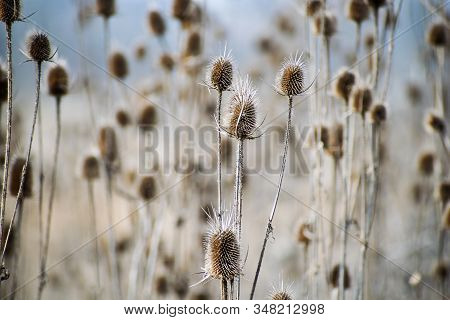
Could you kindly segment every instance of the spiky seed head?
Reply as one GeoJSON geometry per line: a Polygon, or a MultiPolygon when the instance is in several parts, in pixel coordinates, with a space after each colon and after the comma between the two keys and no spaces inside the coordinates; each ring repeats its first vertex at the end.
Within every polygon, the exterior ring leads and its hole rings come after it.
{"type": "Polygon", "coordinates": [[[443,282],[448,278],[449,274],[449,265],[444,261],[439,261],[434,268],[433,273],[433,274],[438,280],[443,282]]]}
{"type": "Polygon", "coordinates": [[[49,94],[56,97],[62,97],[68,93],[69,85],[69,77],[67,69],[61,64],[51,66],[48,72],[47,78],[48,88],[49,94]]]}
{"type": "Polygon", "coordinates": [[[445,120],[440,116],[433,113],[429,113],[426,117],[425,120],[425,126],[427,130],[431,133],[436,133],[440,135],[444,135],[446,131],[446,127],[445,120]]]}
{"type": "Polygon", "coordinates": [[[306,3],[305,7],[305,11],[307,16],[310,17],[314,16],[322,7],[322,1],[320,0],[308,0],[306,3]]]}
{"type": "Polygon", "coordinates": [[[442,217],[442,227],[448,230],[450,230],[450,203],[448,204],[447,204],[444,210],[444,213],[442,217]]]}
{"type": "Polygon", "coordinates": [[[107,126],[101,128],[99,132],[98,142],[98,146],[100,153],[102,157],[105,162],[111,164],[117,161],[118,157],[117,141],[115,131],[112,127],[107,126]]]}
{"type": "Polygon", "coordinates": [[[50,41],[47,35],[43,33],[39,32],[33,32],[27,39],[27,53],[30,59],[35,60],[33,61],[40,62],[49,61],[51,57],[51,46],[50,41]]]}
{"type": "MultiPolygon", "coordinates": [[[[334,289],[335,288],[339,287],[340,275],[340,265],[335,265],[331,271],[330,274],[330,282],[334,289]]],[[[344,289],[348,289],[351,285],[351,281],[350,274],[349,274],[347,266],[344,266],[344,289]]]]}
{"type": "Polygon", "coordinates": [[[291,296],[288,292],[284,291],[280,291],[273,293],[270,298],[272,299],[270,300],[293,300],[291,296]]]}
{"type": "Polygon", "coordinates": [[[365,0],[370,7],[376,10],[377,10],[381,7],[386,5],[386,0],[365,0]]]}
{"type": "Polygon", "coordinates": [[[230,54],[225,51],[224,55],[223,55],[212,60],[209,66],[207,74],[207,80],[213,88],[220,92],[226,91],[231,87],[233,79],[233,66],[230,54]]]}
{"type": "Polygon", "coordinates": [[[240,139],[246,139],[250,138],[256,129],[257,114],[256,109],[256,92],[252,85],[252,84],[248,77],[245,79],[238,79],[234,86],[234,93],[230,101],[228,113],[225,119],[226,127],[228,128],[228,132],[235,138],[240,139]]]}
{"type": "Polygon", "coordinates": [[[446,23],[438,22],[437,23],[433,23],[430,27],[427,34],[427,41],[431,46],[436,47],[445,47],[447,44],[449,40],[449,32],[448,27],[444,24],[446,23]]]}
{"type": "Polygon", "coordinates": [[[99,178],[100,176],[100,166],[97,157],[90,155],[85,158],[83,162],[83,166],[82,170],[83,176],[86,180],[91,181],[99,178]]]}
{"type": "Polygon", "coordinates": [[[343,153],[344,131],[343,125],[339,123],[335,123],[330,129],[329,136],[329,143],[325,151],[337,160],[343,157],[343,153]]]}
{"type": "Polygon", "coordinates": [[[174,69],[175,65],[175,62],[171,55],[167,53],[165,53],[161,55],[159,61],[161,66],[166,72],[170,72],[174,69]]]}
{"type": "Polygon", "coordinates": [[[6,24],[10,24],[21,19],[21,1],[19,0],[0,0],[0,21],[4,22],[6,24]]]}
{"type": "Polygon", "coordinates": [[[149,12],[148,17],[148,24],[150,29],[152,33],[159,37],[163,36],[164,35],[166,30],[166,26],[164,18],[162,16],[159,11],[153,10],[149,12]]]}
{"type": "Polygon", "coordinates": [[[347,11],[347,17],[351,20],[358,24],[360,24],[364,21],[368,19],[369,15],[369,8],[367,4],[364,0],[351,0],[348,2],[347,11]]]}
{"type": "Polygon", "coordinates": [[[146,105],[141,111],[138,118],[138,125],[143,126],[155,126],[158,122],[158,117],[156,108],[152,105],[146,105]]]}
{"type": "Polygon", "coordinates": [[[163,275],[159,276],[155,279],[155,289],[159,296],[165,296],[168,294],[169,288],[169,284],[167,278],[163,275]]]}
{"type": "Polygon", "coordinates": [[[435,157],[434,153],[430,152],[424,152],[418,157],[417,166],[418,170],[421,174],[425,176],[429,176],[433,175],[434,169],[434,163],[435,157]]]}
{"type": "Polygon", "coordinates": [[[108,19],[116,13],[116,7],[115,0],[97,0],[96,3],[96,11],[98,15],[106,19],[108,19]]]}
{"type": "Polygon", "coordinates": [[[131,122],[131,118],[129,114],[126,110],[118,110],[116,113],[116,121],[119,126],[123,128],[127,127],[131,122]]]}
{"type": "Polygon", "coordinates": [[[342,70],[344,71],[340,72],[335,83],[334,89],[335,93],[336,96],[342,99],[347,103],[348,103],[352,89],[356,81],[356,77],[354,73],[349,70],[342,70]]]}
{"type": "Polygon", "coordinates": [[[200,34],[196,31],[192,31],[189,35],[187,39],[184,55],[188,57],[194,57],[200,55],[202,50],[202,40],[200,34]]]}
{"type": "Polygon", "coordinates": [[[442,202],[444,206],[449,202],[450,202],[450,181],[442,181],[438,187],[438,196],[439,198],[442,202]]]}
{"type": "Polygon", "coordinates": [[[284,62],[276,77],[276,86],[278,91],[284,95],[290,97],[299,95],[304,93],[305,87],[305,62],[302,54],[296,54],[295,56],[291,55],[287,60],[286,58],[284,62]]]}
{"type": "Polygon", "coordinates": [[[372,91],[367,87],[355,87],[352,91],[350,99],[350,104],[353,111],[354,112],[359,113],[363,115],[368,111],[372,103],[372,91]]]}
{"type": "Polygon", "coordinates": [[[188,10],[191,3],[191,0],[174,0],[172,4],[172,16],[176,19],[180,21],[184,21],[185,19],[189,14],[189,10],[188,10]]]}
{"type": "Polygon", "coordinates": [[[135,48],[135,52],[134,52],[136,60],[141,61],[146,57],[147,53],[147,49],[145,45],[141,44],[135,48]]]}
{"type": "Polygon", "coordinates": [[[127,77],[129,70],[127,58],[125,56],[122,52],[114,52],[109,56],[108,61],[108,68],[110,73],[114,76],[120,79],[123,79],[127,77]]]}
{"type": "Polygon", "coordinates": [[[153,176],[148,176],[143,178],[142,179],[139,186],[139,195],[143,201],[148,201],[150,200],[156,196],[156,182],[153,176]]]}
{"type": "Polygon", "coordinates": [[[314,21],[314,29],[316,34],[318,35],[320,34],[327,38],[331,38],[336,32],[337,30],[337,20],[335,15],[329,12],[326,12],[319,15],[315,16],[314,21]]]}
{"type": "MultiPolygon", "coordinates": [[[[20,157],[15,159],[12,165],[11,169],[10,180],[10,184],[9,191],[12,196],[17,197],[19,193],[20,186],[22,174],[22,171],[26,163],[26,159],[20,157]]],[[[23,197],[28,198],[32,197],[33,193],[33,172],[32,168],[31,163],[29,163],[23,184],[23,197]]]]}
{"type": "Polygon", "coordinates": [[[301,223],[298,229],[297,236],[297,241],[300,243],[305,245],[307,247],[312,239],[312,230],[311,232],[312,226],[308,223],[301,223]]]}
{"type": "Polygon", "coordinates": [[[373,123],[378,125],[385,121],[387,117],[387,111],[385,105],[381,103],[377,103],[370,108],[370,121],[373,123]]]}

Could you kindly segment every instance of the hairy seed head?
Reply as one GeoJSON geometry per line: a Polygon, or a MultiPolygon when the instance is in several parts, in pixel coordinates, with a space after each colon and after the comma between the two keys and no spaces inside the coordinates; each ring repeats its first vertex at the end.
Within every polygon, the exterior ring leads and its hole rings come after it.
{"type": "Polygon", "coordinates": [[[284,62],[276,77],[276,86],[278,91],[284,95],[290,97],[299,95],[304,93],[305,87],[305,62],[303,59],[303,55],[296,54],[295,56],[290,56],[287,60],[286,58],[284,62]]]}
{"type": "Polygon", "coordinates": [[[0,21],[4,22],[6,24],[10,24],[21,19],[21,1],[19,0],[0,0],[0,21]]]}
{"type": "Polygon", "coordinates": [[[83,166],[82,170],[83,176],[86,180],[91,181],[99,178],[100,176],[100,168],[98,159],[94,156],[90,155],[85,158],[83,162],[83,166]]]}
{"type": "MultiPolygon", "coordinates": [[[[16,158],[12,164],[10,178],[10,182],[9,191],[12,196],[17,197],[19,193],[20,186],[22,174],[22,171],[26,163],[26,159],[20,157],[16,158]]],[[[33,193],[33,172],[32,168],[31,163],[29,163],[23,184],[23,197],[28,198],[32,197],[33,193]]]]}
{"type": "Polygon", "coordinates": [[[337,21],[336,16],[329,12],[325,12],[325,13],[315,16],[314,23],[314,29],[316,34],[318,35],[320,34],[327,38],[330,38],[336,33],[337,29],[337,21]]]}
{"type": "Polygon", "coordinates": [[[124,128],[131,124],[131,118],[129,114],[126,110],[118,110],[116,113],[116,121],[120,127],[124,128]]]}
{"type": "Polygon", "coordinates": [[[56,97],[60,97],[65,95],[68,93],[69,83],[69,76],[66,68],[61,64],[57,65],[51,66],[48,72],[47,78],[48,88],[49,94],[56,97]]]}
{"type": "Polygon", "coordinates": [[[148,176],[143,178],[142,179],[139,186],[139,195],[143,201],[148,201],[150,200],[156,196],[156,182],[153,176],[148,176]]]}
{"type": "Polygon", "coordinates": [[[352,89],[356,81],[356,77],[354,73],[348,70],[343,70],[345,71],[340,72],[335,83],[334,89],[335,93],[336,96],[342,99],[347,103],[348,103],[352,89]]]}
{"type": "Polygon", "coordinates": [[[151,127],[156,125],[158,121],[157,112],[156,108],[152,105],[146,105],[141,111],[138,118],[138,125],[143,126],[149,126],[151,127]]]}
{"type": "Polygon", "coordinates": [[[320,0],[307,0],[305,6],[305,11],[307,16],[310,17],[314,16],[322,7],[322,1],[320,0]]]}
{"type": "Polygon", "coordinates": [[[364,0],[351,0],[348,2],[347,11],[347,17],[351,20],[358,24],[360,24],[364,21],[368,19],[369,15],[369,8],[367,4],[364,0]]]}
{"type": "Polygon", "coordinates": [[[425,125],[429,132],[434,133],[436,133],[440,135],[444,135],[446,131],[446,126],[445,121],[442,117],[437,115],[433,113],[430,113],[426,116],[425,121],[425,125]]]}
{"type": "Polygon", "coordinates": [[[435,157],[434,153],[430,152],[423,152],[419,157],[417,162],[417,166],[418,170],[422,175],[426,176],[430,176],[433,174],[434,170],[434,163],[435,157]]]}
{"type": "Polygon", "coordinates": [[[353,111],[353,112],[362,114],[364,116],[365,114],[369,109],[372,103],[372,94],[371,90],[367,87],[355,87],[352,91],[350,99],[350,104],[353,111]]]}
{"type": "Polygon", "coordinates": [[[39,32],[33,32],[27,39],[27,51],[29,58],[37,62],[49,61],[51,57],[51,47],[49,39],[47,35],[43,33],[39,32]]]}
{"type": "Polygon", "coordinates": [[[110,18],[112,16],[116,13],[116,9],[115,0],[97,0],[96,3],[96,11],[98,15],[106,19],[110,18]]]}
{"type": "Polygon", "coordinates": [[[148,22],[150,30],[157,36],[159,37],[163,36],[166,30],[166,26],[164,18],[162,16],[159,11],[153,10],[149,12],[148,17],[148,22]]]}
{"type": "Polygon", "coordinates": [[[129,71],[127,58],[126,58],[124,54],[120,52],[114,52],[109,56],[108,61],[108,68],[110,73],[114,76],[120,79],[123,79],[127,77],[129,71]]]}
{"type": "Polygon", "coordinates": [[[292,298],[290,294],[288,292],[284,291],[278,291],[273,293],[272,292],[270,299],[273,300],[292,300],[292,298]]]}
{"type": "MultiPolygon", "coordinates": [[[[340,275],[340,265],[335,265],[331,271],[330,274],[330,282],[334,289],[335,288],[339,287],[340,275]]],[[[351,284],[351,279],[348,270],[347,266],[344,266],[344,288],[346,289],[350,288],[351,284]]]]}
{"type": "Polygon", "coordinates": [[[233,66],[231,58],[230,53],[225,51],[223,55],[212,60],[208,68],[207,77],[207,82],[215,89],[220,92],[227,90],[231,87],[233,78],[233,66]]]}
{"type": "Polygon", "coordinates": [[[430,27],[427,34],[427,41],[431,46],[436,47],[444,47],[447,45],[449,38],[449,32],[448,27],[444,24],[446,23],[438,22],[437,23],[433,23],[430,27]]]}
{"type": "Polygon", "coordinates": [[[373,123],[378,125],[385,121],[387,117],[387,111],[385,105],[381,103],[380,103],[373,105],[370,109],[370,121],[373,123]]]}

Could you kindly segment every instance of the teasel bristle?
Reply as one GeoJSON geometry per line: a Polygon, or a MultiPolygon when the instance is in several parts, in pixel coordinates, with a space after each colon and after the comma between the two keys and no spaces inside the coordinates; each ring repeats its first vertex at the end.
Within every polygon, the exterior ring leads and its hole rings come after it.
{"type": "MultiPolygon", "coordinates": [[[[330,274],[330,282],[333,288],[338,288],[339,286],[340,265],[335,265],[331,271],[330,274]]],[[[344,289],[346,289],[350,288],[351,284],[351,279],[348,270],[347,266],[344,266],[344,289]]]]}
{"type": "Polygon", "coordinates": [[[444,212],[442,218],[442,227],[448,230],[450,230],[450,203],[448,204],[447,204],[444,210],[444,212]]]}
{"type": "Polygon", "coordinates": [[[130,125],[131,123],[131,117],[129,113],[125,110],[121,109],[116,112],[115,116],[117,124],[121,127],[124,128],[130,125]]]}
{"type": "Polygon", "coordinates": [[[387,116],[387,109],[385,105],[381,103],[377,103],[370,108],[370,121],[375,124],[379,125],[386,120],[387,116]]]}
{"type": "Polygon", "coordinates": [[[305,66],[306,64],[302,54],[296,54],[291,56],[284,61],[281,68],[278,73],[276,77],[276,85],[277,91],[283,95],[291,97],[303,94],[305,90],[305,86],[306,70],[305,66]]]}
{"type": "Polygon", "coordinates": [[[99,178],[100,176],[100,166],[97,157],[93,156],[94,155],[89,155],[83,160],[83,164],[82,171],[83,176],[86,180],[91,181],[99,178]]]}
{"type": "Polygon", "coordinates": [[[160,12],[156,10],[153,10],[149,12],[148,17],[148,23],[149,27],[153,34],[154,34],[159,37],[163,36],[165,34],[166,28],[165,20],[164,19],[160,12]]]}
{"type": "MultiPolygon", "coordinates": [[[[10,179],[9,192],[12,196],[17,197],[19,193],[20,186],[23,168],[26,162],[26,158],[19,157],[13,160],[11,170],[10,179]]],[[[29,198],[33,196],[33,172],[32,168],[31,163],[29,163],[26,175],[23,184],[23,198],[29,198]]]]}
{"type": "Polygon", "coordinates": [[[424,152],[418,157],[417,166],[418,170],[421,174],[425,176],[429,176],[433,175],[434,169],[435,154],[431,152],[424,152]]]}
{"type": "Polygon", "coordinates": [[[150,104],[143,107],[138,117],[138,125],[143,126],[151,127],[155,126],[158,122],[158,116],[156,108],[152,105],[150,104]]]}
{"type": "Polygon", "coordinates": [[[67,94],[69,89],[69,73],[63,62],[55,65],[52,65],[48,71],[47,77],[48,91],[50,95],[57,97],[61,97],[67,94]]]}
{"type": "Polygon", "coordinates": [[[435,266],[433,272],[434,277],[441,281],[445,281],[448,278],[449,274],[449,266],[446,262],[442,261],[439,261],[435,266]]]}
{"type": "Polygon", "coordinates": [[[225,119],[226,127],[230,135],[238,139],[247,139],[251,138],[257,127],[256,120],[257,122],[257,113],[256,108],[257,106],[256,91],[253,86],[247,75],[246,79],[238,79],[233,88],[234,92],[230,102],[228,113],[225,119]]]}
{"type": "Polygon", "coordinates": [[[369,6],[373,8],[374,9],[379,9],[381,7],[386,5],[386,0],[365,0],[369,6]]]}
{"type": "Polygon", "coordinates": [[[425,125],[429,132],[434,133],[436,133],[440,135],[444,135],[446,132],[446,127],[445,120],[440,116],[434,113],[429,113],[426,117],[425,121],[425,125]]]}
{"type": "Polygon", "coordinates": [[[159,296],[166,296],[168,293],[169,288],[169,284],[166,276],[162,275],[155,278],[155,287],[156,291],[159,296]]]}
{"type": "Polygon", "coordinates": [[[165,53],[161,55],[159,61],[161,66],[166,72],[170,72],[174,69],[175,65],[175,62],[173,58],[170,54],[166,53],[165,53]]]}
{"type": "Polygon", "coordinates": [[[448,44],[449,38],[449,30],[446,24],[441,22],[436,22],[431,25],[428,31],[427,36],[427,41],[431,46],[436,47],[444,47],[448,44]]]}
{"type": "Polygon", "coordinates": [[[101,128],[99,132],[98,141],[98,147],[101,155],[103,159],[106,163],[110,165],[115,163],[118,159],[118,151],[116,135],[114,128],[109,126],[101,128]]]}
{"type": "Polygon", "coordinates": [[[437,191],[439,200],[440,200],[445,208],[446,204],[450,202],[450,181],[444,181],[439,184],[438,189],[437,191]]]}
{"type": "Polygon", "coordinates": [[[307,16],[310,17],[311,17],[317,14],[322,7],[322,1],[320,0],[307,0],[305,6],[305,11],[307,16]]]}
{"type": "Polygon", "coordinates": [[[358,24],[360,24],[364,21],[368,19],[369,15],[369,8],[367,3],[363,0],[351,0],[348,2],[347,11],[347,17],[351,20],[358,24]]]}
{"type": "Polygon", "coordinates": [[[139,185],[138,193],[141,199],[145,201],[149,201],[155,197],[157,193],[156,184],[155,178],[151,176],[147,176],[142,178],[139,185]]]}
{"type": "Polygon", "coordinates": [[[344,128],[342,124],[340,123],[335,123],[329,130],[329,143],[325,151],[333,157],[338,160],[338,159],[342,158],[343,154],[344,134],[344,128]]]}
{"type": "Polygon", "coordinates": [[[202,50],[202,40],[200,34],[196,31],[192,31],[188,36],[185,49],[184,51],[184,55],[188,57],[193,57],[198,56],[201,54],[202,50]]]}
{"type": "Polygon", "coordinates": [[[27,39],[27,54],[30,59],[40,63],[46,61],[50,60],[52,55],[51,52],[51,45],[48,36],[44,33],[36,31],[29,35],[27,39]]]}
{"type": "Polygon", "coordinates": [[[360,87],[362,86],[358,87],[354,87],[351,93],[350,98],[350,105],[353,112],[358,113],[359,113],[364,116],[367,111],[369,111],[369,109],[372,103],[372,92],[370,88],[366,87],[360,87]]]}
{"type": "Polygon", "coordinates": [[[327,38],[330,38],[336,33],[337,29],[337,20],[335,15],[329,12],[321,13],[321,14],[314,17],[314,30],[317,35],[321,34],[322,35],[327,38]]]}
{"type": "Polygon", "coordinates": [[[21,20],[21,0],[1,0],[0,3],[0,21],[4,22],[6,24],[10,24],[16,21],[17,21],[21,20]]]}
{"type": "Polygon", "coordinates": [[[344,70],[339,73],[335,82],[334,89],[335,95],[340,98],[344,100],[347,104],[349,100],[353,87],[355,84],[356,80],[356,76],[352,71],[348,70],[344,70]]]}
{"type": "Polygon", "coordinates": [[[114,52],[109,56],[108,61],[108,68],[110,73],[114,76],[120,79],[122,79],[126,78],[129,72],[128,62],[126,57],[125,56],[122,52],[114,52]]]}
{"type": "Polygon", "coordinates": [[[116,7],[115,0],[97,0],[96,3],[96,11],[98,15],[106,19],[108,19],[116,13],[116,7]]]}
{"type": "Polygon", "coordinates": [[[212,218],[212,216],[214,212],[214,208],[212,204],[210,203],[206,203],[200,207],[199,214],[201,221],[206,222],[208,221],[211,216],[212,218]]]}
{"type": "Polygon", "coordinates": [[[301,223],[298,228],[297,237],[297,241],[302,244],[303,244],[307,247],[310,243],[312,239],[312,228],[311,224],[307,223],[301,223]]]}
{"type": "Polygon", "coordinates": [[[232,86],[233,78],[233,63],[231,57],[231,53],[225,49],[224,54],[212,60],[208,68],[207,75],[207,80],[208,84],[218,91],[221,92],[228,90],[232,86]]]}
{"type": "Polygon", "coordinates": [[[186,17],[187,17],[189,13],[189,9],[191,2],[191,0],[174,0],[172,4],[172,16],[176,19],[182,21],[184,21],[186,17]]]}

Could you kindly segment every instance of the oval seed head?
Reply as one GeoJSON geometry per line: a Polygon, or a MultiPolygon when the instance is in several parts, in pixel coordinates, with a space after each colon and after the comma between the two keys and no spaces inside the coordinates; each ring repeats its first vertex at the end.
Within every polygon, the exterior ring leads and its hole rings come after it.
{"type": "Polygon", "coordinates": [[[336,16],[329,12],[324,12],[326,13],[315,16],[314,23],[314,29],[316,34],[318,35],[320,34],[327,38],[330,38],[336,33],[337,29],[337,21],[336,16]]]}
{"type": "Polygon", "coordinates": [[[306,3],[305,11],[307,16],[310,17],[314,16],[322,7],[322,1],[320,0],[308,0],[306,3]]]}
{"type": "Polygon", "coordinates": [[[113,128],[108,126],[100,129],[98,140],[98,145],[100,153],[103,159],[107,163],[112,164],[117,160],[118,156],[117,143],[116,136],[115,132],[113,128]]]}
{"type": "Polygon", "coordinates": [[[297,54],[294,56],[291,55],[287,60],[286,58],[284,62],[276,77],[276,87],[279,92],[284,95],[290,97],[299,95],[304,93],[305,87],[305,62],[303,58],[303,54],[299,55],[297,54]]]}
{"type": "MultiPolygon", "coordinates": [[[[330,282],[334,289],[335,288],[339,287],[340,273],[340,265],[335,265],[331,271],[330,274],[330,282]]],[[[351,284],[351,279],[348,270],[347,266],[344,266],[344,289],[346,289],[350,288],[351,284]]]]}
{"type": "Polygon", "coordinates": [[[131,124],[131,118],[129,114],[126,110],[118,110],[116,113],[116,121],[120,127],[124,128],[131,124]]]}
{"type": "Polygon", "coordinates": [[[124,54],[120,52],[114,52],[109,56],[108,63],[108,68],[110,73],[116,77],[120,79],[125,79],[128,74],[129,71],[127,58],[126,58],[124,54]]]}
{"type": "Polygon", "coordinates": [[[342,99],[347,103],[348,103],[352,89],[356,81],[356,77],[354,73],[348,70],[343,70],[345,71],[340,72],[335,83],[334,89],[335,93],[336,96],[342,99]]]}
{"type": "Polygon", "coordinates": [[[51,57],[51,47],[49,39],[47,35],[43,33],[39,32],[33,32],[27,39],[27,53],[30,59],[35,60],[33,61],[40,62],[49,61],[51,57]]]}
{"type": "MultiPolygon", "coordinates": [[[[10,184],[9,191],[12,196],[17,197],[19,193],[23,167],[25,166],[26,160],[25,158],[16,158],[13,163],[11,169],[10,180],[10,184]]],[[[28,198],[32,197],[33,193],[33,172],[32,168],[31,163],[29,163],[23,184],[23,197],[28,198]]]]}
{"type": "Polygon", "coordinates": [[[376,10],[377,10],[381,7],[386,5],[386,0],[365,0],[369,6],[376,10]]]}
{"type": "Polygon", "coordinates": [[[370,121],[373,123],[378,125],[385,121],[387,117],[387,112],[386,108],[384,104],[383,104],[380,103],[375,105],[370,108],[370,121]]]}
{"type": "Polygon", "coordinates": [[[68,92],[69,82],[69,78],[68,73],[65,67],[61,64],[59,65],[55,65],[50,67],[47,78],[48,88],[49,94],[56,97],[60,97],[66,95],[68,92]]]}
{"type": "Polygon", "coordinates": [[[339,123],[336,123],[331,127],[330,132],[329,144],[325,150],[328,153],[334,158],[337,160],[343,157],[343,153],[344,131],[343,125],[339,123]]]}
{"type": "Polygon", "coordinates": [[[434,268],[433,273],[434,276],[439,280],[443,282],[448,278],[449,274],[449,268],[448,264],[443,261],[439,261],[434,268]]]}
{"type": "Polygon", "coordinates": [[[228,131],[232,136],[238,139],[249,139],[256,129],[256,120],[257,116],[256,111],[256,92],[252,86],[251,82],[248,77],[244,80],[239,78],[234,87],[234,93],[230,101],[229,111],[225,120],[228,131]]]}
{"type": "Polygon", "coordinates": [[[21,1],[19,0],[0,0],[0,21],[4,22],[6,24],[10,24],[21,19],[20,17],[21,15],[21,1]]]}
{"type": "Polygon", "coordinates": [[[96,3],[96,11],[98,15],[106,19],[110,18],[112,16],[116,13],[116,9],[115,0],[97,0],[96,3]]]}
{"type": "Polygon", "coordinates": [[[445,207],[444,213],[442,219],[442,227],[448,230],[450,230],[450,204],[446,204],[448,205],[445,207]]]}
{"type": "Polygon", "coordinates": [[[444,23],[439,22],[437,23],[433,23],[429,29],[427,35],[427,41],[431,46],[436,47],[444,47],[447,45],[449,36],[449,31],[447,27],[444,23]]]}
{"type": "Polygon", "coordinates": [[[157,292],[159,296],[165,296],[168,294],[169,290],[169,284],[167,278],[163,275],[156,277],[155,281],[155,285],[156,291],[157,292]]]}
{"type": "Polygon", "coordinates": [[[139,196],[140,196],[142,200],[148,201],[155,197],[156,195],[156,183],[154,177],[150,176],[146,177],[144,177],[141,181],[139,187],[139,196]]]}
{"type": "Polygon", "coordinates": [[[135,48],[135,52],[134,52],[136,60],[141,61],[146,57],[147,53],[147,49],[145,45],[141,44],[135,48]]]}
{"type": "Polygon", "coordinates": [[[143,126],[154,126],[156,125],[158,121],[157,112],[156,108],[152,105],[146,105],[142,110],[138,118],[138,125],[143,126]]]}
{"type": "Polygon", "coordinates": [[[367,33],[364,39],[364,44],[366,51],[372,51],[375,44],[375,42],[374,35],[371,33],[368,34],[367,33]]]}
{"type": "Polygon", "coordinates": [[[100,168],[98,159],[94,156],[88,156],[84,159],[83,164],[83,169],[82,167],[83,176],[86,180],[91,181],[99,178],[100,176],[100,168]]]}
{"type": "Polygon", "coordinates": [[[360,24],[364,21],[368,19],[369,15],[369,8],[367,4],[364,0],[351,0],[348,2],[347,13],[347,17],[351,20],[358,24],[360,24]]]}
{"type": "Polygon", "coordinates": [[[189,35],[186,44],[184,55],[192,57],[200,55],[202,50],[202,42],[200,34],[196,31],[189,33],[189,35]]]}
{"type": "Polygon", "coordinates": [[[220,92],[226,91],[231,87],[233,79],[233,66],[231,58],[230,53],[225,51],[223,55],[212,60],[208,68],[207,77],[207,82],[215,89],[220,92]]]}
{"type": "Polygon", "coordinates": [[[437,115],[433,113],[429,113],[426,118],[425,121],[425,125],[429,132],[432,133],[436,133],[440,135],[444,135],[446,131],[446,127],[444,119],[442,117],[437,115]]]}
{"type": "Polygon", "coordinates": [[[184,21],[189,14],[188,10],[191,3],[191,0],[174,0],[172,4],[172,16],[176,19],[182,21],[184,21]]]}
{"type": "Polygon", "coordinates": [[[161,66],[166,72],[170,72],[174,69],[175,65],[175,62],[171,55],[167,53],[165,53],[160,56],[160,61],[159,61],[161,66]]]}
{"type": "Polygon", "coordinates": [[[353,111],[354,112],[359,113],[363,115],[368,111],[372,103],[372,94],[371,90],[367,87],[357,87],[352,90],[352,91],[350,99],[350,104],[353,111]]]}
{"type": "Polygon", "coordinates": [[[448,203],[450,202],[450,181],[442,181],[438,187],[438,196],[439,198],[442,202],[444,206],[448,203]]]}
{"type": "Polygon", "coordinates": [[[148,21],[149,27],[152,33],[159,37],[163,36],[166,30],[166,26],[165,21],[161,14],[157,10],[153,10],[149,12],[148,17],[148,21]]]}
{"type": "Polygon", "coordinates": [[[434,169],[434,163],[435,157],[434,153],[430,152],[425,152],[419,156],[417,163],[418,170],[421,174],[425,176],[429,176],[433,175],[434,169]]]}

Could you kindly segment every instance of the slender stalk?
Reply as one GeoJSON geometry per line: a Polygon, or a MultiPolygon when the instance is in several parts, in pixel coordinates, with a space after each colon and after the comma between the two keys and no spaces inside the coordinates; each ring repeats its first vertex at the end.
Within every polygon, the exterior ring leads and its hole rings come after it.
{"type": "Polygon", "coordinates": [[[227,280],[223,278],[221,282],[221,299],[224,300],[228,300],[228,293],[227,280]]]}
{"type": "Polygon", "coordinates": [[[344,300],[345,300],[345,295],[344,276],[345,268],[347,253],[348,231],[349,221],[349,196],[348,191],[349,193],[348,181],[344,180],[344,189],[346,194],[344,198],[345,199],[343,216],[344,228],[342,237],[341,262],[339,266],[339,271],[338,294],[338,298],[344,300]]]}
{"type": "Polygon", "coordinates": [[[23,204],[24,200],[23,199],[19,205],[17,220],[15,228],[15,241],[13,262],[13,266],[12,270],[14,270],[15,274],[13,275],[13,279],[10,300],[14,300],[16,295],[18,280],[18,271],[20,254],[21,246],[21,228],[23,216],[23,204]]]}
{"type": "Polygon", "coordinates": [[[359,52],[361,40],[361,25],[360,23],[356,23],[356,30],[355,47],[355,61],[358,61],[359,52]]]}
{"type": "Polygon", "coordinates": [[[330,258],[329,264],[329,266],[332,262],[334,254],[335,235],[336,213],[336,206],[337,186],[337,169],[339,161],[339,159],[337,158],[333,158],[332,180],[331,203],[331,218],[330,231],[329,254],[329,260],[330,258]]]}
{"type": "MultiPolygon", "coordinates": [[[[220,223],[222,220],[222,198],[221,200],[222,192],[221,184],[222,178],[222,174],[221,170],[222,164],[222,153],[221,132],[219,128],[217,135],[217,168],[218,172],[217,176],[218,196],[218,209],[219,211],[218,216],[220,223]]],[[[223,92],[219,90],[218,95],[218,101],[216,111],[216,118],[219,125],[221,124],[221,112],[222,98],[223,92]]]]}
{"type": "Polygon", "coordinates": [[[326,69],[325,73],[326,77],[325,82],[325,88],[324,95],[326,110],[326,115],[329,115],[329,107],[330,109],[329,102],[329,90],[330,76],[331,72],[330,67],[331,63],[330,62],[331,57],[330,52],[330,38],[324,36],[324,42],[326,58],[325,61],[326,62],[325,69],[326,69]]]}
{"type": "Polygon", "coordinates": [[[291,127],[292,114],[293,104],[293,98],[291,95],[289,98],[289,104],[288,117],[285,135],[284,148],[282,160],[282,165],[280,173],[278,186],[273,205],[266,228],[266,232],[258,263],[257,268],[254,279],[250,296],[250,300],[253,300],[254,295],[262,264],[267,243],[271,233],[273,232],[273,228],[272,223],[274,218],[282,185],[286,164],[289,144],[289,140],[291,127]]]}
{"type": "MultiPolygon", "coordinates": [[[[236,162],[236,169],[235,188],[235,192],[234,205],[235,215],[236,227],[238,231],[238,241],[241,246],[242,214],[242,184],[243,158],[243,146],[244,140],[239,138],[238,143],[236,162]]],[[[240,274],[237,278],[237,300],[241,299],[240,298],[240,274]]]]}
{"type": "Polygon", "coordinates": [[[373,88],[376,89],[378,84],[379,71],[379,67],[380,61],[381,56],[379,50],[382,48],[379,48],[379,10],[375,8],[373,11],[374,17],[374,35],[375,51],[373,52],[375,57],[374,62],[372,79],[373,83],[373,88]]]}
{"type": "Polygon", "coordinates": [[[101,286],[100,279],[100,273],[99,252],[97,232],[97,227],[96,210],[94,196],[93,186],[93,182],[90,180],[88,180],[87,184],[89,200],[90,204],[91,212],[91,234],[95,239],[95,253],[96,273],[97,291],[95,296],[98,297],[98,295],[100,291],[101,286]]]}
{"type": "Polygon", "coordinates": [[[45,178],[44,173],[43,146],[43,136],[42,115],[41,108],[39,108],[38,115],[38,129],[39,127],[38,136],[38,147],[39,169],[39,175],[38,198],[38,217],[39,223],[38,221],[39,227],[39,259],[42,259],[44,242],[43,244],[43,202],[44,182],[45,178]]]}

